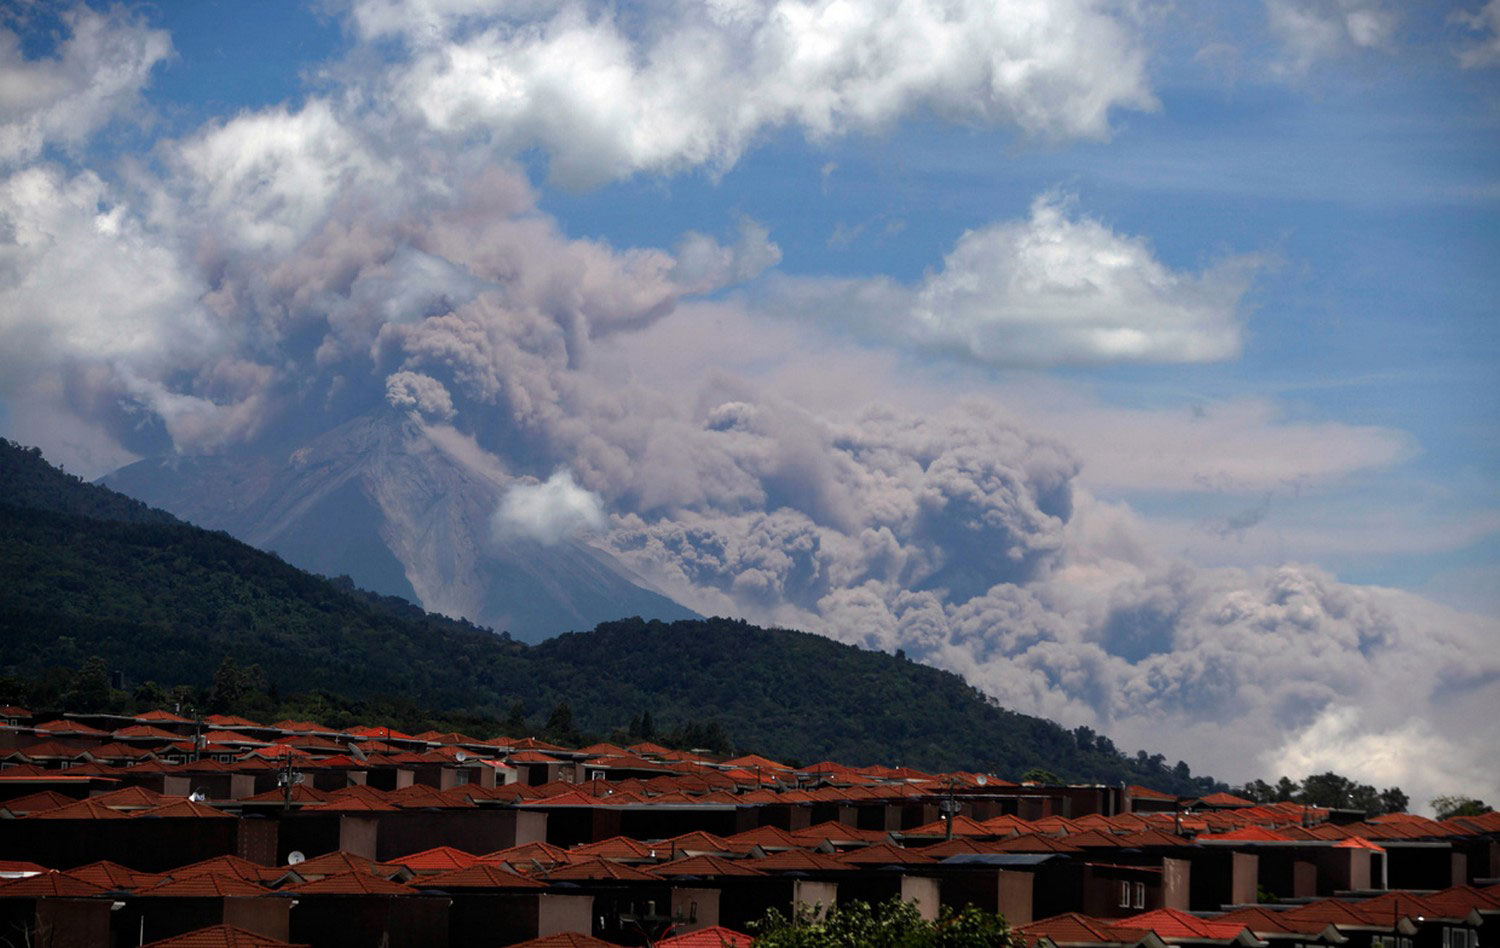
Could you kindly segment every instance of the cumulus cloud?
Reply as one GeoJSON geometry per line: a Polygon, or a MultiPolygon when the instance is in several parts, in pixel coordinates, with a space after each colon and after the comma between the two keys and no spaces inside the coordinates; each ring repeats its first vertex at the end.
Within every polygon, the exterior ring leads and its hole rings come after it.
{"type": "Polygon", "coordinates": [[[1459,50],[1457,55],[1461,66],[1467,69],[1493,66],[1500,62],[1500,0],[1490,0],[1484,6],[1471,13],[1460,10],[1453,13],[1453,20],[1479,35],[1477,42],[1471,42],[1459,50]]]}
{"type": "Polygon", "coordinates": [[[26,59],[18,34],[0,27],[0,167],[37,158],[46,143],[73,148],[84,143],[95,131],[137,108],[140,93],[154,67],[173,51],[167,32],[147,28],[140,16],[119,6],[98,12],[81,4],[63,13],[61,19],[69,35],[48,58],[26,59]]]}
{"type": "Polygon", "coordinates": [[[1099,221],[1076,213],[1076,199],[1052,192],[1036,197],[1025,220],[1003,221],[963,235],[938,269],[910,288],[885,279],[785,279],[777,283],[768,305],[795,317],[814,314],[855,327],[885,339],[1001,366],[1128,362],[1200,362],[1229,358],[1240,350],[1242,327],[1241,300],[1260,261],[1250,257],[1233,258],[1198,273],[1177,272],[1156,259],[1144,238],[1117,234],[1099,221]]]}
{"type": "Polygon", "coordinates": [[[484,16],[470,3],[353,0],[349,12],[357,33],[370,42],[401,40],[409,55],[386,86],[385,99],[394,110],[432,132],[453,140],[483,135],[509,154],[540,144],[548,152],[553,179],[581,186],[637,172],[731,166],[758,135],[792,124],[814,138],[883,127],[903,116],[926,111],[957,121],[1017,127],[1026,134],[1047,138],[1103,138],[1112,108],[1155,108],[1145,73],[1145,54],[1128,4],[1083,0],[1043,4],[965,0],[961,3],[809,0],[739,0],[706,4],[682,0],[624,14],[607,5],[581,2],[539,2],[509,6],[503,13],[484,16]]]}
{"type": "Polygon", "coordinates": [[[1381,0],[1266,0],[1267,20],[1273,35],[1282,43],[1285,55],[1278,68],[1285,73],[1296,74],[1304,72],[1319,61],[1339,55],[1350,49],[1387,49],[1391,44],[1398,21],[1397,14],[1381,0]]]}
{"type": "Polygon", "coordinates": [[[492,521],[496,536],[502,539],[527,539],[550,545],[599,529],[604,525],[605,519],[601,497],[577,485],[570,471],[563,469],[556,472],[544,482],[516,484],[506,490],[492,521]]]}

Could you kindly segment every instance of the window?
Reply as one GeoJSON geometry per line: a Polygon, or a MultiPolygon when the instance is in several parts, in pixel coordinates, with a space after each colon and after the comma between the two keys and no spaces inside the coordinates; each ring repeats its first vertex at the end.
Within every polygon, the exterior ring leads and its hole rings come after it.
{"type": "Polygon", "coordinates": [[[1136,909],[1145,909],[1145,886],[1143,882],[1136,882],[1134,885],[1134,900],[1133,907],[1136,909]]]}
{"type": "MultiPolygon", "coordinates": [[[[1130,908],[1130,882],[1122,882],[1120,886],[1119,908],[1130,908]]],[[[1444,948],[1450,948],[1450,946],[1445,945],[1444,948]]]]}

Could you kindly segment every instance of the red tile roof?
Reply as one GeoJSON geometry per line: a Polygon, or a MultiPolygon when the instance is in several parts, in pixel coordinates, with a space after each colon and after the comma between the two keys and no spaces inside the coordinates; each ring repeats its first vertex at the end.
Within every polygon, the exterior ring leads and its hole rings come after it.
{"type": "Polygon", "coordinates": [[[1141,928],[1129,928],[1106,921],[1075,913],[1066,913],[1034,922],[1016,929],[1028,943],[1034,944],[1037,938],[1044,937],[1059,945],[1133,943],[1144,937],[1148,930],[1141,928]]]}
{"type": "Polygon", "coordinates": [[[137,892],[139,896],[161,897],[206,898],[240,897],[269,895],[271,890],[261,885],[236,876],[202,872],[179,878],[174,875],[162,882],[137,892]]]}
{"type": "Polygon", "coordinates": [[[415,895],[415,890],[367,872],[351,871],[333,874],[320,879],[287,887],[283,890],[301,895],[415,895]]]}
{"type": "Polygon", "coordinates": [[[169,802],[165,802],[152,808],[138,811],[133,815],[138,819],[156,819],[160,818],[177,819],[237,819],[219,809],[186,799],[179,799],[169,802]]]}
{"type": "Polygon", "coordinates": [[[544,873],[544,878],[553,881],[595,881],[608,880],[631,881],[659,881],[657,877],[640,869],[602,858],[592,858],[553,867],[544,873]]]}
{"type": "Polygon", "coordinates": [[[800,871],[805,872],[826,872],[851,871],[852,867],[847,863],[832,855],[805,850],[786,850],[749,862],[753,867],[764,872],[800,871]]]}
{"type": "Polygon", "coordinates": [[[50,819],[126,819],[127,815],[89,798],[58,808],[30,814],[27,819],[39,820],[50,819]]]}
{"type": "Polygon", "coordinates": [[[172,869],[167,875],[178,880],[204,874],[236,878],[263,884],[271,882],[284,875],[285,870],[259,865],[238,856],[226,854],[202,860],[172,869]]]}
{"type": "Polygon", "coordinates": [[[698,855],[677,860],[653,867],[653,872],[661,876],[669,877],[686,875],[715,877],[720,876],[754,876],[765,875],[761,871],[752,867],[745,860],[733,861],[710,855],[698,855]]]}
{"type": "Polygon", "coordinates": [[[1117,924],[1122,927],[1151,930],[1164,940],[1171,941],[1184,938],[1218,940],[1233,940],[1246,930],[1241,924],[1203,919],[1180,910],[1163,908],[1119,919],[1117,924]]]}
{"type": "Polygon", "coordinates": [[[440,846],[394,859],[390,862],[401,865],[415,872],[446,872],[456,869],[462,869],[473,865],[479,861],[479,857],[449,846],[440,846]]]}
{"type": "Polygon", "coordinates": [[[139,872],[109,861],[100,861],[69,870],[69,875],[107,889],[135,889],[154,885],[166,878],[160,874],[139,872]]]}
{"type": "Polygon", "coordinates": [[[510,948],[617,948],[612,944],[585,934],[574,932],[564,932],[550,935],[514,944],[510,948]]]}
{"type": "Polygon", "coordinates": [[[624,836],[617,836],[597,842],[574,847],[568,851],[569,858],[586,857],[597,857],[620,861],[644,860],[653,858],[654,849],[649,845],[624,836]]]}
{"type": "Polygon", "coordinates": [[[310,948],[306,945],[286,942],[233,926],[216,925],[146,944],[143,948],[310,948]]]}
{"type": "Polygon", "coordinates": [[[547,888],[545,884],[490,863],[477,863],[465,868],[457,869],[424,878],[419,885],[424,888],[480,888],[484,889],[507,888],[547,888]]]}
{"type": "Polygon", "coordinates": [[[879,843],[837,855],[840,861],[852,865],[907,865],[933,863],[937,861],[933,858],[922,854],[921,850],[904,849],[887,843],[879,843]]]}
{"type": "Polygon", "coordinates": [[[655,941],[656,948],[749,948],[755,940],[750,936],[722,926],[711,926],[697,931],[655,941]]]}
{"type": "Polygon", "coordinates": [[[68,873],[51,870],[0,884],[0,899],[9,898],[86,897],[100,895],[107,891],[104,887],[77,878],[68,873]]]}
{"type": "Polygon", "coordinates": [[[485,862],[505,862],[515,865],[527,864],[534,861],[543,865],[557,865],[568,861],[567,850],[542,842],[531,842],[486,854],[480,857],[485,862]]]}
{"type": "Polygon", "coordinates": [[[110,733],[76,721],[64,719],[60,719],[34,725],[33,729],[40,734],[44,733],[52,736],[67,735],[81,735],[93,737],[105,737],[110,733]]]}
{"type": "Polygon", "coordinates": [[[0,807],[16,815],[20,815],[58,808],[76,803],[78,799],[50,790],[43,790],[28,795],[0,802],[0,807]]]}
{"type": "Polygon", "coordinates": [[[153,710],[135,716],[135,720],[148,723],[155,722],[165,722],[187,724],[193,724],[193,721],[170,712],[159,710],[153,710]]]}

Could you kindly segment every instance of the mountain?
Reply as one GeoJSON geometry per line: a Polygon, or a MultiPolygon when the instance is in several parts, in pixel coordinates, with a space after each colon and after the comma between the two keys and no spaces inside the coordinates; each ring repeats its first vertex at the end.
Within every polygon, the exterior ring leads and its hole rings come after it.
{"type": "Polygon", "coordinates": [[[399,412],[385,411],[357,418],[277,456],[147,459],[110,474],[100,483],[203,526],[224,531],[307,570],[329,576],[348,575],[358,586],[420,603],[426,609],[500,629],[528,642],[628,615],[662,619],[696,618],[696,614],[645,586],[610,554],[577,539],[548,545],[522,538],[496,539],[489,523],[510,478],[475,461],[456,433],[431,429],[399,412]]]}
{"type": "Polygon", "coordinates": [[[758,628],[737,620],[617,621],[529,646],[389,598],[349,591],[223,534],[184,524],[49,468],[38,453],[0,440],[0,483],[41,485],[0,499],[0,676],[44,677],[50,669],[75,670],[95,654],[130,680],[207,686],[223,659],[261,666],[277,694],[316,689],[354,698],[478,714],[496,722],[517,701],[534,717],[566,700],[580,730],[609,734],[648,710],[660,728],[715,721],[735,746],[782,759],[904,764],[920,768],[983,770],[1012,778],[1036,765],[1067,779],[1145,783],[1168,791],[1203,792],[1213,781],[1176,775],[1153,756],[1124,757],[1102,738],[1001,708],[954,674],[798,631],[758,628]]]}

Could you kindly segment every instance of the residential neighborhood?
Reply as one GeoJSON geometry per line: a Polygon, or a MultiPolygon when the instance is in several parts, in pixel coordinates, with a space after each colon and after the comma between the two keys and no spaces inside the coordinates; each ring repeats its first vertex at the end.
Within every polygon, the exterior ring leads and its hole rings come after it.
{"type": "Polygon", "coordinates": [[[995,775],[823,762],[795,766],[753,755],[724,758],[647,743],[570,748],[529,737],[478,739],[460,733],[405,733],[379,724],[341,729],[293,719],[266,724],[235,716],[172,713],[35,715],[22,707],[0,707],[0,937],[7,944],[66,946],[387,945],[745,945],[770,909],[789,916],[857,902],[907,901],[927,918],[968,906],[1002,914],[1029,948],[1211,946],[1258,948],[1491,948],[1500,944],[1500,813],[1435,820],[1403,812],[1376,816],[1291,803],[1260,804],[1225,793],[1185,799],[1139,786],[1020,784],[995,775]]]}

